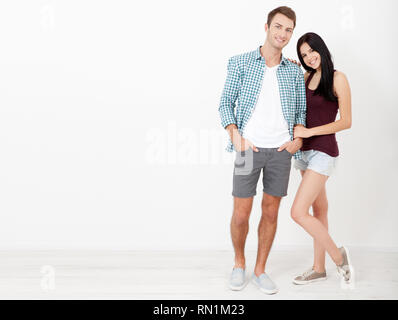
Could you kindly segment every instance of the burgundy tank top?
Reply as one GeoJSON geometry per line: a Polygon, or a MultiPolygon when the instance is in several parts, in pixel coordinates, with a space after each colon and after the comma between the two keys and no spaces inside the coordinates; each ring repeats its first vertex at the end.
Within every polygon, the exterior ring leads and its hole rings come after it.
{"type": "MultiPolygon", "coordinates": [[[[308,86],[315,72],[312,72],[308,78],[306,84],[306,91],[307,111],[306,120],[307,128],[311,128],[328,124],[335,121],[338,110],[338,103],[326,100],[323,96],[314,94],[314,90],[310,90],[308,86]]],[[[303,138],[303,144],[302,151],[315,150],[323,152],[333,157],[337,157],[339,154],[338,146],[335,134],[313,136],[309,138],[303,138]]]]}

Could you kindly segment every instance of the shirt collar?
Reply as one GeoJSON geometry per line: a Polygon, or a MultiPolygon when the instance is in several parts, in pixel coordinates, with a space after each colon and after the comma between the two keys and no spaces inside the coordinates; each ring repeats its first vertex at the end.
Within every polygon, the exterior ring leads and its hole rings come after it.
{"type": "MultiPolygon", "coordinates": [[[[260,50],[261,46],[260,46],[256,49],[255,54],[255,58],[256,60],[260,60],[262,58],[260,50]]],[[[279,64],[284,65],[288,64],[287,63],[287,60],[283,55],[282,53],[281,63],[279,64]]]]}

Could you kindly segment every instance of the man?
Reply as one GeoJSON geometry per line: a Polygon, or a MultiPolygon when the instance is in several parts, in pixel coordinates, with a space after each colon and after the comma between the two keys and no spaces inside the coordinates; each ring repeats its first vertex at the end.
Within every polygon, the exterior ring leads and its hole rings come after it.
{"type": "Polygon", "coordinates": [[[241,290],[245,285],[245,261],[244,250],[248,229],[249,218],[260,172],[263,171],[263,184],[262,215],[258,228],[258,245],[257,258],[252,280],[264,293],[273,294],[277,292],[278,288],[265,271],[265,267],[275,234],[277,225],[277,219],[281,198],[286,196],[290,173],[292,154],[297,159],[301,159],[302,138],[293,139],[294,127],[298,125],[305,126],[306,112],[306,103],[304,77],[300,67],[284,58],[281,51],[289,42],[296,24],[296,17],[293,9],[283,6],[270,11],[265,25],[266,39],[263,45],[253,51],[229,58],[227,79],[223,90],[219,109],[222,125],[228,132],[230,139],[227,151],[237,151],[234,165],[233,186],[234,207],[231,222],[231,234],[235,255],[235,263],[230,280],[230,289],[241,290]]]}

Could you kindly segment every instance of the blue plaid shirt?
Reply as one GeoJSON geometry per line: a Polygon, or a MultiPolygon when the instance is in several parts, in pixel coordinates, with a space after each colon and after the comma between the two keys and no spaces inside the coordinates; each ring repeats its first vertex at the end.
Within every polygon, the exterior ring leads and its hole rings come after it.
{"type": "MultiPolygon", "coordinates": [[[[266,67],[265,60],[261,55],[260,50],[260,46],[256,50],[239,55],[234,56],[229,59],[227,77],[220,101],[219,110],[221,119],[221,123],[224,128],[231,124],[236,124],[239,132],[242,135],[256,104],[259,93],[261,89],[264,72],[266,67]]],[[[279,86],[282,109],[283,114],[288,124],[291,141],[293,139],[294,126],[298,124],[306,125],[306,100],[304,76],[300,67],[283,57],[277,71],[277,77],[279,86]]],[[[226,151],[231,152],[235,150],[230,138],[226,151]]],[[[293,155],[297,159],[302,159],[302,154],[300,150],[293,155]]]]}

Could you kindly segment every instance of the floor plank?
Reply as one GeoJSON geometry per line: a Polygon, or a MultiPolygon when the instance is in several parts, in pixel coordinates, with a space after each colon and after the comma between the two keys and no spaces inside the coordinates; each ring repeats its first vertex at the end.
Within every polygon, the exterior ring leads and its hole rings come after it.
{"type": "MultiPolygon", "coordinates": [[[[305,270],[312,265],[311,251],[273,250],[267,263],[267,271],[280,288],[279,294],[270,296],[262,293],[250,282],[243,291],[235,292],[229,290],[227,284],[233,261],[232,251],[171,251],[147,252],[128,251],[0,251],[0,299],[174,299],[288,299],[398,299],[398,253],[350,249],[356,273],[356,282],[355,289],[347,290],[342,289],[332,261],[327,257],[328,280],[305,286],[294,285],[291,281],[295,275],[305,270]]],[[[247,279],[253,271],[256,252],[247,250],[247,279]]]]}

